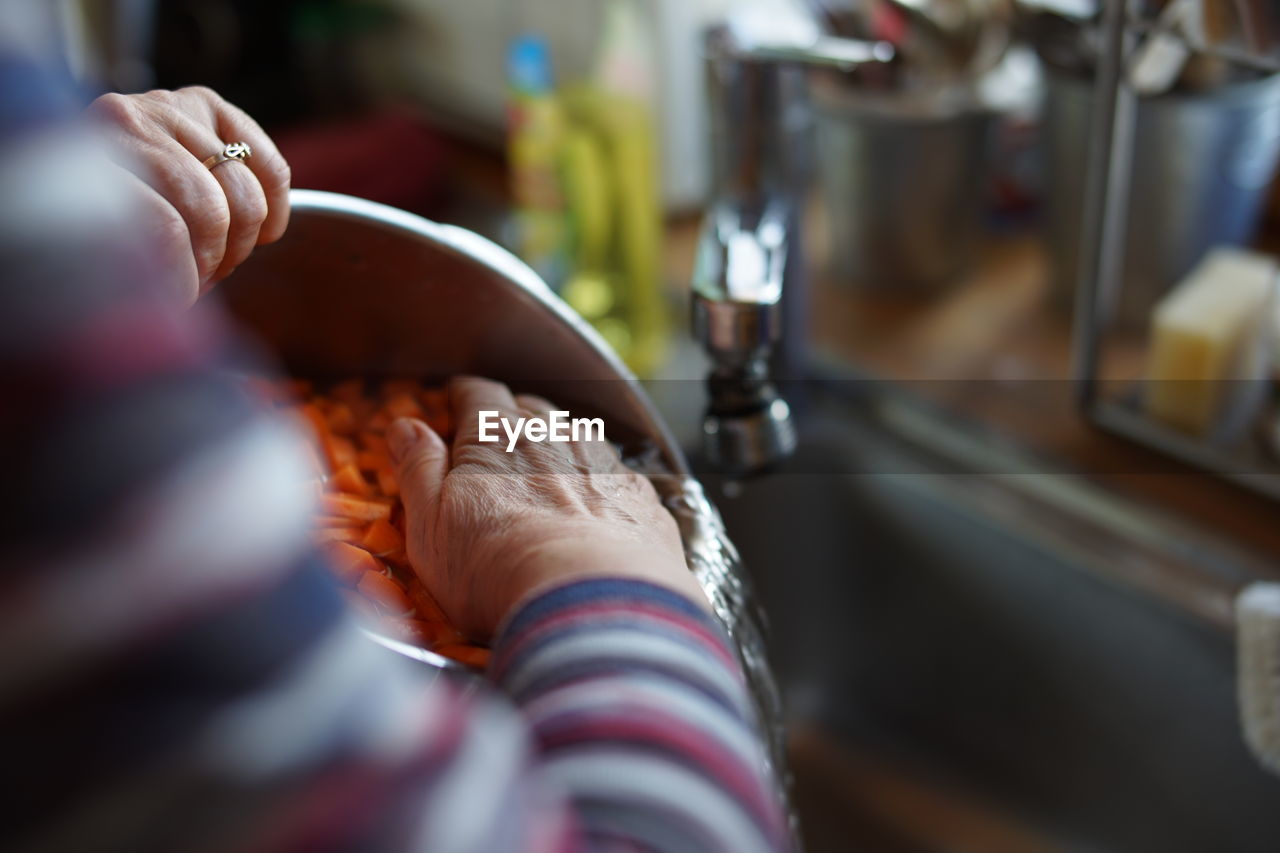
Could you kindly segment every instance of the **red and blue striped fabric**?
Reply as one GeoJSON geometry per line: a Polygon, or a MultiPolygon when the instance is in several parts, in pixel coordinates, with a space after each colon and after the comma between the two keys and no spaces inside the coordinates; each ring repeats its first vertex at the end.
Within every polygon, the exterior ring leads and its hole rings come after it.
{"type": "Polygon", "coordinates": [[[307,544],[308,497],[299,486],[305,467],[292,426],[257,408],[223,368],[240,352],[210,304],[188,313],[169,298],[95,143],[72,121],[53,122],[42,108],[65,96],[36,66],[12,53],[0,63],[0,462],[5,478],[0,531],[0,785],[5,790],[0,845],[4,850],[256,851],[383,850],[462,851],[671,850],[748,852],[784,849],[787,839],[740,671],[721,631],[701,610],[672,593],[637,582],[585,580],[545,592],[522,606],[503,627],[488,684],[456,684],[367,642],[347,612],[320,558],[307,544]]]}

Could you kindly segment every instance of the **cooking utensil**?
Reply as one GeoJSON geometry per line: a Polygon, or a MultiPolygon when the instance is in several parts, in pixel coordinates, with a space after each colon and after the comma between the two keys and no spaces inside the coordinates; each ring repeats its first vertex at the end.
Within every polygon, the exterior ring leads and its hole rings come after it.
{"type": "MultiPolygon", "coordinates": [[[[528,266],[486,239],[464,229],[435,223],[392,208],[339,194],[293,190],[290,227],[280,242],[259,248],[218,290],[234,317],[263,340],[293,375],[314,379],[397,376],[437,379],[460,373],[482,374],[508,383],[517,390],[541,394],[578,414],[605,417],[611,436],[648,475],[678,523],[689,564],[736,645],[770,741],[773,771],[780,787],[784,765],[779,697],[766,659],[753,594],[716,510],[692,476],[681,450],[634,377],[587,323],[559,300],[528,266]]],[[[391,642],[385,644],[434,667],[448,666],[440,656],[391,642]]]]}

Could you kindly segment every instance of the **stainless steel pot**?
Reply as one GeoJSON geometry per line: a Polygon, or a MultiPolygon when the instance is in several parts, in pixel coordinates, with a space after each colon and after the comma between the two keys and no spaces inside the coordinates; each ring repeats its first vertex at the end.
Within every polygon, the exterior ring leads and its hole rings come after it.
{"type": "MultiPolygon", "coordinates": [[[[1121,287],[1113,315],[1119,326],[1145,328],[1154,305],[1215,246],[1245,244],[1252,238],[1280,157],[1280,73],[1262,79],[1228,85],[1200,93],[1175,93],[1138,100],[1133,128],[1133,160],[1127,204],[1121,287]]],[[[1064,305],[1075,297],[1083,235],[1097,226],[1085,218],[1085,177],[1095,94],[1093,83],[1050,68],[1045,109],[1048,218],[1046,235],[1053,268],[1053,292],[1064,305]]]]}
{"type": "MultiPolygon", "coordinates": [[[[623,444],[624,454],[648,474],[679,523],[688,562],[736,645],[770,741],[775,779],[781,780],[782,728],[777,690],[764,653],[757,607],[735,551],[717,512],[690,473],[682,452],[635,378],[592,328],[554,295],[530,268],[497,245],[464,229],[435,223],[393,208],[339,194],[293,190],[291,223],[283,240],[258,250],[218,289],[234,317],[259,336],[292,374],[310,379],[403,376],[433,380],[463,372],[492,377],[523,391],[540,394],[579,414],[604,417],[610,438],[623,444]]],[[[388,642],[429,665],[448,666],[444,658],[388,642]]]]}

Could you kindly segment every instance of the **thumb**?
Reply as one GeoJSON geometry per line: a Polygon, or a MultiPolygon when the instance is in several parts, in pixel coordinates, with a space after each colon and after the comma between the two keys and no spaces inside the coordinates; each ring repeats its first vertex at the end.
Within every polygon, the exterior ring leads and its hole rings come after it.
{"type": "Polygon", "coordinates": [[[401,418],[390,424],[385,435],[389,452],[394,463],[409,526],[424,524],[427,519],[435,515],[442,485],[448,470],[448,449],[438,434],[419,419],[401,418]]]}

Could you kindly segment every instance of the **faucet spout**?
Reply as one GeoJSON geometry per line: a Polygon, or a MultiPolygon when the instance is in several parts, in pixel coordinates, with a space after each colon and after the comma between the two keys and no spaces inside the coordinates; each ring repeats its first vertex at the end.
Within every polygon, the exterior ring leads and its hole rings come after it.
{"type": "Polygon", "coordinates": [[[693,278],[693,328],[713,363],[707,381],[709,402],[703,425],[704,448],[711,463],[728,474],[750,474],[767,468],[791,455],[796,444],[790,409],[771,379],[769,361],[782,335],[782,299],[789,244],[788,233],[789,202],[783,197],[755,205],[730,200],[714,205],[706,217],[697,252],[693,278]]]}

